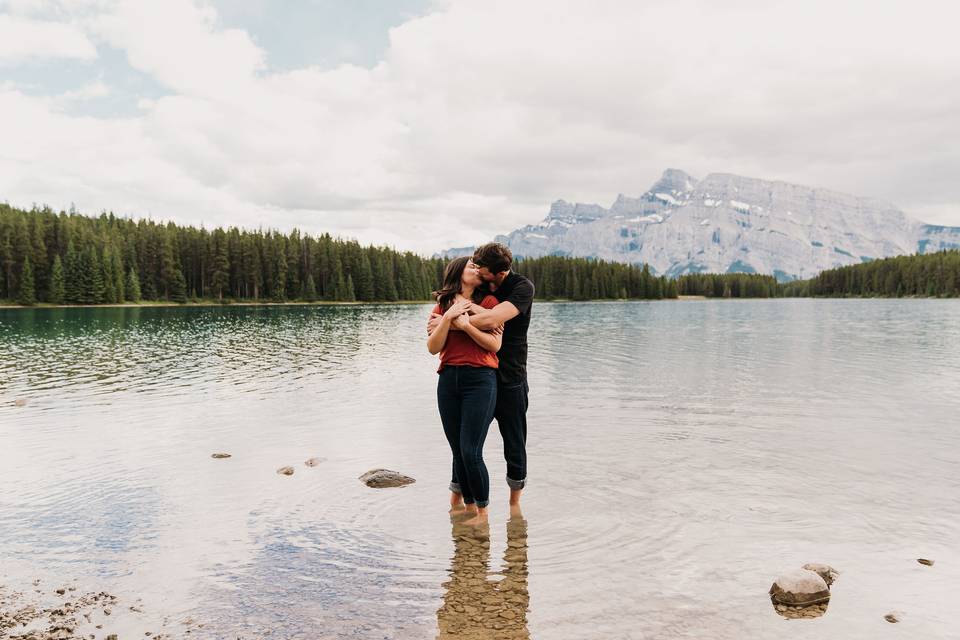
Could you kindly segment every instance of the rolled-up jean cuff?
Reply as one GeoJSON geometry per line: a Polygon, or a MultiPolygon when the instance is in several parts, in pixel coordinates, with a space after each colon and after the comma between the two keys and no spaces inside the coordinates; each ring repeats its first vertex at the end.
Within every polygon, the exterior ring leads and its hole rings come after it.
{"type": "Polygon", "coordinates": [[[485,501],[477,501],[475,505],[479,508],[484,508],[488,507],[489,503],[489,499],[485,501]]]}
{"type": "Polygon", "coordinates": [[[462,492],[459,484],[457,483],[451,482],[449,486],[449,490],[454,493],[461,494],[462,492]]]}
{"type": "Polygon", "coordinates": [[[506,479],[508,486],[513,490],[520,490],[524,489],[527,481],[526,478],[519,480],[515,480],[507,476],[506,479]]]}

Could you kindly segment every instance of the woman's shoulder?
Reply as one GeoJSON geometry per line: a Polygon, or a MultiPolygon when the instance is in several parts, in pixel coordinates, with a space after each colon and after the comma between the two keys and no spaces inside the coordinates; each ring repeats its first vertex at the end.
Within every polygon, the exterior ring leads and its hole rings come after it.
{"type": "Polygon", "coordinates": [[[499,304],[499,300],[492,294],[488,294],[482,299],[480,306],[489,309],[493,308],[499,304]]]}

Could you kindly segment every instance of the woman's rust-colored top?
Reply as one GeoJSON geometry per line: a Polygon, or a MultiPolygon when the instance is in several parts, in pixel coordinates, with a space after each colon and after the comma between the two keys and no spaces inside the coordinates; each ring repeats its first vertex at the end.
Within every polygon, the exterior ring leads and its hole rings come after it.
{"type": "MultiPolygon", "coordinates": [[[[483,348],[474,341],[468,334],[463,331],[456,329],[451,325],[443,348],[440,353],[440,362],[438,373],[446,366],[465,366],[498,368],[499,361],[496,353],[483,348]]],[[[479,303],[483,308],[490,309],[498,305],[498,300],[492,295],[488,295],[479,303]]],[[[433,308],[433,313],[443,314],[438,304],[433,308]]]]}

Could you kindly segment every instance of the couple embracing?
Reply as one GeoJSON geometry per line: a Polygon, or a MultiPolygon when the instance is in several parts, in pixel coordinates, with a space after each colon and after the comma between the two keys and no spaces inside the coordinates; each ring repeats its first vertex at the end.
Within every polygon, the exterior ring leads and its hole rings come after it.
{"type": "Polygon", "coordinates": [[[526,378],[527,336],[534,293],[533,282],[512,271],[512,254],[505,245],[490,243],[477,248],[472,258],[464,257],[453,260],[446,266],[441,287],[434,294],[438,302],[428,321],[428,351],[440,355],[437,395],[440,418],[453,455],[451,489],[451,512],[463,511],[470,516],[464,525],[486,524],[490,485],[488,472],[483,460],[483,446],[491,420],[496,418],[503,440],[511,511],[519,511],[520,494],[526,483],[526,416],[529,389],[526,378]]]}

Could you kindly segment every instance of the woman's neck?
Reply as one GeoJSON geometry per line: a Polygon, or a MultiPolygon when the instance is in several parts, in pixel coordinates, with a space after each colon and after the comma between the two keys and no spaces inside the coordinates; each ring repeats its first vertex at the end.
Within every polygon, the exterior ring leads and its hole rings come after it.
{"type": "Polygon", "coordinates": [[[461,285],[461,290],[459,295],[464,298],[471,299],[475,291],[475,287],[471,286],[461,285]]]}

